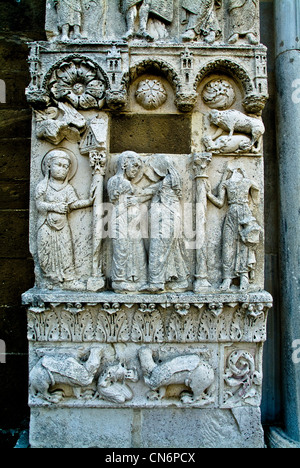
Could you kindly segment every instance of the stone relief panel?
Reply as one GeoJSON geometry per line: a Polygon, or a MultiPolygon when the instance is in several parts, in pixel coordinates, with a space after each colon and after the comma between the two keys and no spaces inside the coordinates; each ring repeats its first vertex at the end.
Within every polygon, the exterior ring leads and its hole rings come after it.
{"type": "Polygon", "coordinates": [[[211,45],[218,43],[257,45],[259,41],[259,1],[249,0],[240,1],[234,0],[168,0],[162,2],[158,0],[101,0],[47,0],[46,9],[46,33],[49,41],[70,42],[80,43],[87,41],[93,42],[118,40],[128,42],[178,41],[187,42],[200,42],[204,44],[211,45]]]}
{"type": "Polygon", "coordinates": [[[266,338],[266,322],[272,299],[264,290],[264,214],[263,137],[265,129],[261,116],[267,97],[266,48],[259,44],[259,1],[253,0],[46,0],[46,41],[30,44],[29,67],[32,80],[25,93],[33,109],[30,214],[30,248],[35,264],[36,286],[22,297],[27,306],[30,380],[29,402],[31,407],[52,409],[79,408],[83,417],[87,408],[204,408],[225,419],[230,414],[236,429],[240,411],[253,407],[259,412],[262,382],[262,346],[266,338]]]}
{"type": "Polygon", "coordinates": [[[261,401],[262,372],[261,369],[261,348],[257,347],[256,349],[243,349],[239,347],[234,348],[234,346],[232,347],[225,348],[225,369],[224,376],[223,399],[223,407],[228,408],[236,407],[244,405],[255,406],[259,406],[261,401]]]}
{"type": "Polygon", "coordinates": [[[57,101],[69,102],[75,109],[85,109],[96,108],[101,109],[104,104],[105,98],[106,82],[99,68],[92,61],[79,57],[71,57],[59,65],[53,72],[49,80],[50,96],[57,101]]]}
{"type": "Polygon", "coordinates": [[[136,92],[136,100],[144,109],[149,110],[155,110],[162,106],[166,102],[167,98],[167,93],[165,88],[162,83],[158,80],[151,80],[147,79],[140,82],[136,92]]]}
{"type": "Polygon", "coordinates": [[[216,378],[217,372],[216,350],[212,347],[190,347],[186,350],[177,346],[159,348],[157,345],[139,346],[134,344],[120,345],[93,346],[87,345],[69,347],[65,344],[59,349],[47,346],[33,347],[31,356],[29,381],[30,387],[30,406],[43,406],[100,407],[122,406],[137,407],[153,407],[153,405],[182,407],[183,405],[201,407],[211,406],[217,402],[217,396],[216,389],[219,385],[216,378]]]}
{"type": "Polygon", "coordinates": [[[265,131],[265,128],[261,118],[258,109],[250,112],[245,112],[245,104],[239,83],[228,76],[218,77],[211,75],[211,77],[204,79],[198,90],[201,97],[197,108],[203,115],[203,127],[205,131],[202,141],[205,151],[215,154],[243,154],[247,155],[262,154],[262,137],[265,131]]]}
{"type": "Polygon", "coordinates": [[[261,362],[262,350],[260,343],[255,346],[244,343],[217,345],[166,345],[109,344],[97,346],[87,343],[70,347],[65,343],[59,348],[48,345],[31,346],[30,374],[29,378],[30,388],[30,406],[105,407],[151,407],[156,406],[233,408],[247,406],[259,406],[261,400],[262,384],[261,362]]]}
{"type": "Polygon", "coordinates": [[[222,79],[215,79],[208,82],[205,86],[202,93],[202,98],[206,105],[212,109],[222,110],[229,109],[234,103],[236,99],[236,95],[235,90],[233,86],[228,80],[222,79]]]}
{"type": "MultiPolygon", "coordinates": [[[[250,158],[240,163],[224,154],[224,160],[209,153],[198,153],[193,156],[157,155],[144,156],[127,150],[120,155],[108,155],[106,150],[107,118],[87,118],[80,147],[74,139],[67,138],[55,149],[48,151],[42,159],[39,152],[32,162],[36,175],[36,182],[32,204],[32,229],[31,248],[36,262],[37,284],[45,288],[97,291],[112,289],[118,293],[142,292],[146,294],[167,291],[183,292],[194,289],[196,293],[202,290],[235,291],[237,286],[242,291],[261,289],[263,282],[260,274],[263,263],[263,207],[261,200],[263,181],[258,178],[262,164],[261,158],[250,158]],[[217,179],[221,166],[223,174],[217,179]]],[[[52,140],[44,136],[36,141],[37,147],[46,149],[52,140]]]]}

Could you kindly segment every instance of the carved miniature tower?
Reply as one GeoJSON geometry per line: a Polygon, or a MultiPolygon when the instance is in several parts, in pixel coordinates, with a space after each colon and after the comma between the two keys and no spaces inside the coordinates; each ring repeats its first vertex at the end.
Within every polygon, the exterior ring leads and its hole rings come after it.
{"type": "Polygon", "coordinates": [[[263,345],[266,338],[266,320],[273,299],[264,289],[264,192],[262,111],[267,99],[266,49],[259,41],[259,2],[204,0],[131,1],[107,0],[47,0],[46,42],[32,43],[29,59],[32,81],[26,93],[33,110],[31,169],[30,246],[35,265],[36,286],[22,296],[27,307],[30,375],[29,400],[31,411],[30,446],[40,448],[81,447],[212,447],[263,447],[264,441],[260,415],[263,345]]]}

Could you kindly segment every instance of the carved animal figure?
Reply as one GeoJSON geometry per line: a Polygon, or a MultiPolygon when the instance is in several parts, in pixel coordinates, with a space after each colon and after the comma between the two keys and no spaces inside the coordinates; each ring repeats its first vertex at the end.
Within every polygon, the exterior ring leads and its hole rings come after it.
{"type": "MultiPolygon", "coordinates": [[[[203,139],[203,142],[206,148],[206,150],[218,154],[235,153],[239,154],[248,151],[251,146],[251,140],[249,136],[243,135],[233,135],[232,137],[226,136],[222,136],[214,140],[209,136],[205,136],[203,139]]],[[[258,151],[254,148],[252,151],[255,153],[258,151]]]]}
{"type": "Polygon", "coordinates": [[[100,376],[97,385],[97,390],[100,396],[109,401],[122,404],[129,401],[133,398],[133,393],[131,389],[125,382],[127,381],[138,382],[138,376],[136,370],[129,370],[124,366],[120,363],[113,366],[108,367],[100,376]]]}
{"type": "Polygon", "coordinates": [[[84,355],[74,357],[71,353],[59,354],[54,354],[54,352],[47,353],[47,350],[38,350],[41,357],[30,373],[29,379],[30,383],[30,394],[33,396],[38,396],[52,403],[57,403],[63,398],[64,394],[61,390],[50,393],[49,388],[57,384],[67,384],[73,388],[76,397],[81,387],[86,387],[92,384],[100,365],[104,348],[91,348],[88,360],[84,362],[80,360],[84,355]]]}
{"type": "Polygon", "coordinates": [[[229,137],[232,137],[234,133],[243,133],[251,135],[251,148],[258,142],[259,138],[263,135],[265,131],[265,127],[262,121],[257,118],[250,117],[237,110],[230,109],[224,111],[212,110],[209,115],[210,120],[212,124],[216,125],[218,129],[216,133],[212,138],[214,140],[221,135],[220,130],[225,130],[223,131],[229,132],[229,137]]]}
{"type": "Polygon", "coordinates": [[[183,395],[182,400],[186,403],[200,402],[203,399],[205,390],[212,386],[215,377],[213,369],[210,365],[202,361],[197,354],[191,354],[181,355],[170,359],[165,362],[157,364],[153,358],[153,353],[150,348],[144,347],[139,350],[139,357],[144,376],[145,383],[156,393],[157,398],[162,399],[166,396],[166,389],[168,385],[184,384],[192,390],[192,396],[183,395]]]}

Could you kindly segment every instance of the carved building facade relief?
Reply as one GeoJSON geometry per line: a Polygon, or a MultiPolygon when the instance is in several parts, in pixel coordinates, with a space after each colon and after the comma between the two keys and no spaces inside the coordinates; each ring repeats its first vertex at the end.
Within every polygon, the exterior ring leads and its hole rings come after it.
{"type": "MultiPolygon", "coordinates": [[[[46,421],[36,419],[34,408],[80,408],[85,421],[85,408],[210,408],[214,418],[233,408],[252,408],[259,415],[262,381],[262,347],[266,337],[266,320],[273,299],[264,290],[264,208],[263,135],[265,130],[261,115],[267,99],[266,50],[259,40],[258,1],[122,1],[48,0],[46,16],[47,42],[32,43],[29,59],[32,80],[27,89],[27,98],[33,109],[31,174],[30,245],[35,264],[36,287],[22,296],[28,308],[28,337],[30,344],[30,404],[36,427],[46,421]]],[[[261,435],[248,442],[254,446],[263,444],[261,435]]],[[[246,444],[237,428],[237,445],[246,444]]],[[[34,430],[31,435],[33,445],[38,444],[34,430]]]]}

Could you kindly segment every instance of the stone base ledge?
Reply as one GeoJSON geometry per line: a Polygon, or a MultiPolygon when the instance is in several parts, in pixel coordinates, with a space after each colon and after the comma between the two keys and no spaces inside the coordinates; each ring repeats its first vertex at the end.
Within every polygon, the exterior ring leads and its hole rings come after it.
{"type": "Polygon", "coordinates": [[[150,294],[119,294],[112,292],[104,292],[98,293],[88,292],[53,290],[46,290],[37,288],[33,288],[26,292],[22,296],[22,301],[23,305],[36,305],[48,303],[78,303],[94,305],[103,303],[140,304],[144,303],[149,304],[190,304],[221,303],[225,304],[244,303],[263,303],[272,306],[273,300],[271,295],[267,291],[249,292],[242,293],[233,291],[216,293],[215,291],[206,293],[196,294],[192,292],[176,293],[150,294]]]}
{"type": "Polygon", "coordinates": [[[113,410],[105,409],[62,409],[31,408],[30,435],[30,448],[264,448],[264,435],[260,420],[260,408],[236,408],[231,410],[183,409],[117,409],[113,410]]]}

